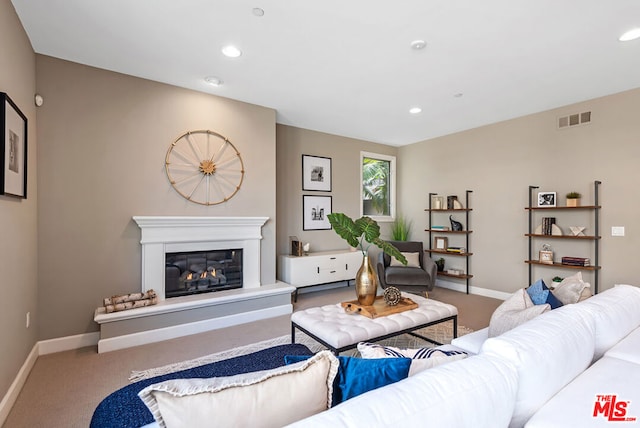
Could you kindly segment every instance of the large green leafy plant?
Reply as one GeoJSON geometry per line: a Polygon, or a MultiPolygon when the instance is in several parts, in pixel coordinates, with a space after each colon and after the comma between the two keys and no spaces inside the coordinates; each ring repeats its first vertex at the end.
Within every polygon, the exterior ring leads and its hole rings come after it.
{"type": "Polygon", "coordinates": [[[370,245],[366,245],[365,243],[373,244],[380,248],[387,254],[395,258],[406,266],[407,260],[396,247],[380,238],[380,228],[376,221],[366,216],[364,216],[354,221],[350,217],[343,213],[332,213],[327,216],[331,225],[338,235],[347,241],[349,245],[362,251],[363,255],[367,252],[370,245]]]}

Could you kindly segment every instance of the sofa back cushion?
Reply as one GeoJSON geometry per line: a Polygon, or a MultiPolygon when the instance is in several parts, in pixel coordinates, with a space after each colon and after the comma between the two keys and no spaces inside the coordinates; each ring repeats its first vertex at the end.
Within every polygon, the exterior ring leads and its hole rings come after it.
{"type": "Polygon", "coordinates": [[[595,339],[595,328],[592,320],[575,305],[567,305],[553,311],[547,312],[497,337],[487,339],[482,347],[480,355],[490,355],[503,359],[514,366],[518,373],[518,389],[514,412],[510,427],[520,427],[547,401],[580,373],[590,365],[594,353],[595,339]]]}
{"type": "Polygon", "coordinates": [[[604,353],[635,329],[640,326],[640,288],[629,285],[617,285],[575,305],[588,313],[590,317],[594,319],[596,331],[594,361],[602,357],[604,353]]]}
{"type": "Polygon", "coordinates": [[[293,427],[307,428],[344,427],[417,427],[426,426],[456,428],[472,427],[477,428],[488,428],[503,427],[508,424],[513,411],[517,384],[517,375],[514,368],[501,360],[488,356],[476,356],[431,368],[399,382],[365,393],[326,411],[295,423],[293,427]]]}

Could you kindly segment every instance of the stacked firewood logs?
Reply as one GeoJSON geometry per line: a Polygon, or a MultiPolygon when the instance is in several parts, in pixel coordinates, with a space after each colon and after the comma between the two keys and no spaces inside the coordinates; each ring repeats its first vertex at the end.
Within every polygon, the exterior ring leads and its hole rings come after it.
{"type": "Polygon", "coordinates": [[[153,305],[157,303],[157,293],[153,290],[149,290],[143,293],[133,293],[122,295],[113,296],[109,298],[105,298],[103,301],[106,313],[110,313],[120,311],[137,308],[153,305]]]}

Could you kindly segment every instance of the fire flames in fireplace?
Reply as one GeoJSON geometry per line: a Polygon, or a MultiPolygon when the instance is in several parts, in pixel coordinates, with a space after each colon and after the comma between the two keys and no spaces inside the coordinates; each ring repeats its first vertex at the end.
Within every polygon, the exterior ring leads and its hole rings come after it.
{"type": "Polygon", "coordinates": [[[242,288],[242,249],[234,249],[232,250],[219,250],[200,252],[167,253],[165,267],[165,291],[166,297],[173,297],[238,288],[242,288]]]}

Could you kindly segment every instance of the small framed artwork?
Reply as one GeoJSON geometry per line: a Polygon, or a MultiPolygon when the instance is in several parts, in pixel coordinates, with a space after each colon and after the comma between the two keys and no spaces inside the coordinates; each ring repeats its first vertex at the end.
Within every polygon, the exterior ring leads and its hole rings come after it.
{"type": "Polygon", "coordinates": [[[328,215],[332,213],[332,196],[319,196],[303,195],[303,230],[331,230],[331,225],[328,219],[328,215]]]}
{"type": "Polygon", "coordinates": [[[539,261],[540,263],[549,264],[553,264],[553,251],[544,250],[540,250],[542,251],[539,251],[539,261]]]}
{"type": "Polygon", "coordinates": [[[538,195],[538,206],[541,207],[555,207],[556,205],[556,192],[539,192],[538,195]]]}
{"type": "Polygon", "coordinates": [[[448,241],[447,237],[435,237],[434,240],[434,249],[437,250],[442,251],[446,251],[448,245],[448,241]]]}
{"type": "Polygon", "coordinates": [[[26,199],[27,195],[27,118],[9,97],[6,93],[0,92],[0,135],[2,135],[3,140],[0,146],[0,155],[2,166],[0,170],[0,195],[8,195],[26,199]]]}
{"type": "Polygon", "coordinates": [[[433,195],[431,201],[431,208],[435,210],[439,210],[444,209],[444,198],[443,196],[433,195]]]}
{"type": "Polygon", "coordinates": [[[303,191],[323,191],[330,192],[332,189],[331,158],[307,155],[302,155],[302,187],[303,191]]]}

